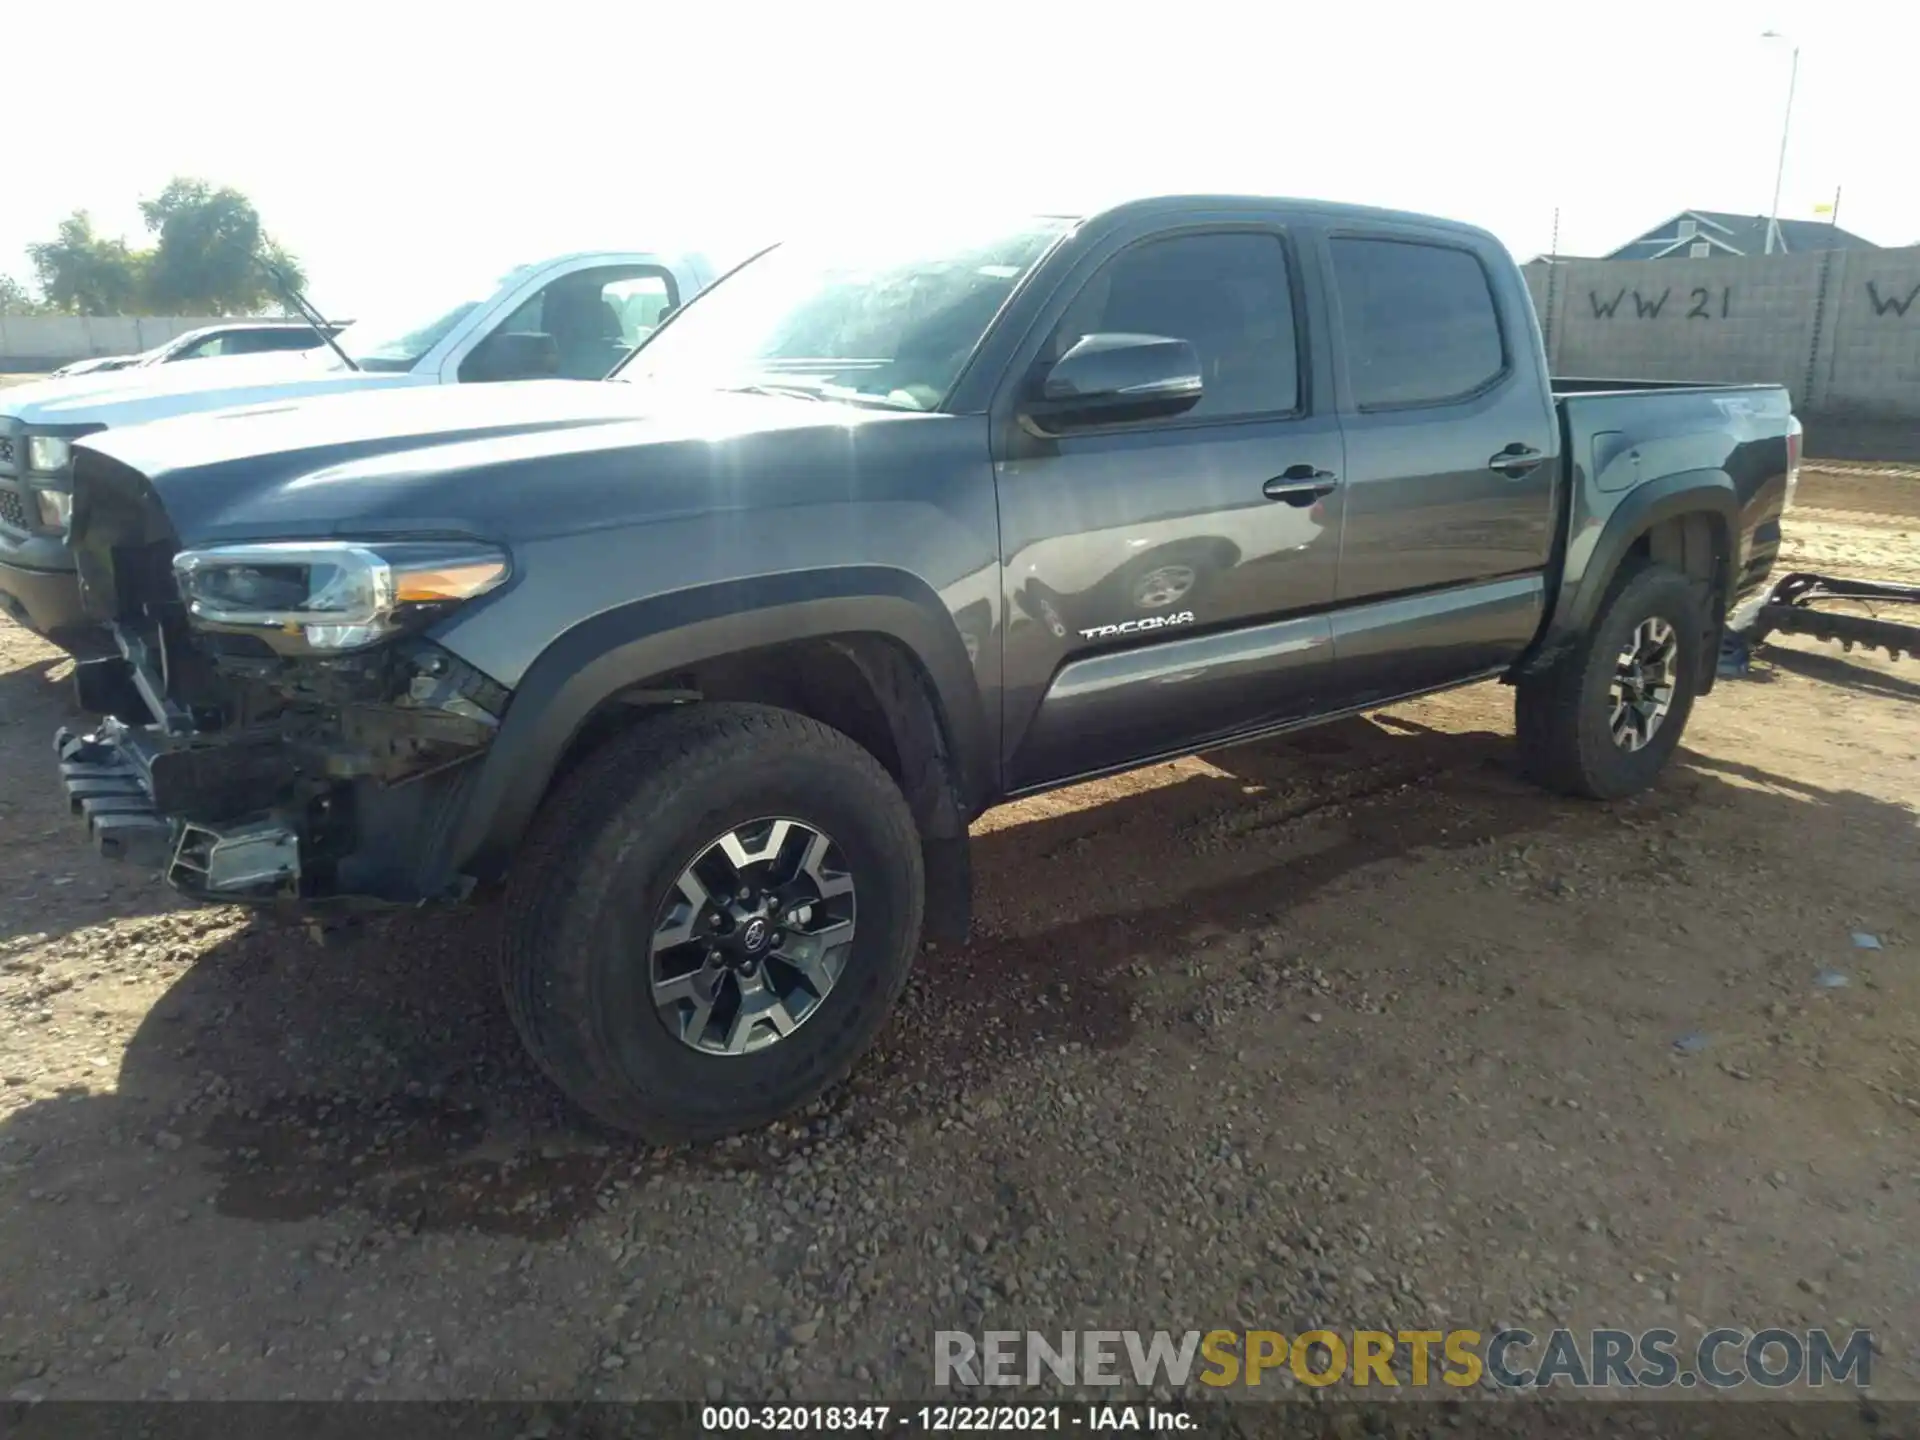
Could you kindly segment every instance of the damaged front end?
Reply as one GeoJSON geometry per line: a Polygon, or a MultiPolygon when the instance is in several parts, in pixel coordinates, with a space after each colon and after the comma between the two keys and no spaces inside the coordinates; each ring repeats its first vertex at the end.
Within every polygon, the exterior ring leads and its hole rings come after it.
{"type": "Polygon", "coordinates": [[[508,578],[504,554],[468,541],[242,543],[181,551],[154,490],[137,471],[85,451],[77,469],[73,541],[89,612],[109,622],[119,654],[77,666],[79,705],[98,719],[84,734],[64,731],[56,738],[63,784],[103,855],[157,865],[176,889],[207,900],[346,899],[407,903],[457,896],[464,888],[447,848],[478,758],[491,745],[509,696],[503,687],[419,633],[437,617],[508,578]]]}

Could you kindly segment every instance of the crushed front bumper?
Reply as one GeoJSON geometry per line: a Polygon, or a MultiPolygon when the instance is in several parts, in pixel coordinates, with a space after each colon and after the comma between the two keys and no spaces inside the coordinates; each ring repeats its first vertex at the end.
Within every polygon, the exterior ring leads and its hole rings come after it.
{"type": "Polygon", "coordinates": [[[440,686],[459,687],[468,679],[438,652],[422,650],[417,668],[399,656],[386,668],[414,676],[416,708],[373,703],[312,704],[272,719],[235,722],[168,693],[168,655],[118,624],[111,630],[121,654],[76,665],[76,698],[81,709],[98,718],[86,732],[62,729],[55,741],[61,785],[99,854],[161,870],[169,885],[194,898],[217,902],[328,901],[377,905],[408,905],[463,896],[472,883],[460,872],[451,842],[470,792],[486,725],[446,709],[440,686]],[[370,769],[385,760],[404,767],[398,774],[370,769]]]}
{"type": "Polygon", "coordinates": [[[111,719],[99,730],[79,736],[64,728],[55,736],[61,779],[73,814],[84,818],[91,841],[103,857],[165,869],[168,882],[184,892],[206,898],[261,898],[297,893],[300,876],[300,843],[293,826],[268,818],[222,827],[171,819],[160,812],[153,797],[152,752],[143,750],[136,734],[111,719]]]}
{"type": "Polygon", "coordinates": [[[80,736],[63,726],[54,736],[60,776],[72,813],[84,818],[91,842],[103,857],[158,867],[171,849],[172,827],[155,809],[145,768],[112,734],[98,732],[80,736]]]}

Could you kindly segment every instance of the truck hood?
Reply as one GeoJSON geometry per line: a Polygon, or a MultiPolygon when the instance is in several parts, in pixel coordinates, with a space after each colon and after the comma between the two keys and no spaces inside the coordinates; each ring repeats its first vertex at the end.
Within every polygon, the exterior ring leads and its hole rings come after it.
{"type": "Polygon", "coordinates": [[[30,427],[123,426],[273,399],[389,388],[421,383],[410,373],[375,373],[334,368],[302,351],[247,356],[219,357],[59,377],[9,388],[0,394],[0,416],[12,416],[30,427]]]}
{"type": "Polygon", "coordinates": [[[870,409],[818,400],[603,381],[544,380],[341,395],[233,409],[97,434],[77,445],[74,539],[80,545],[96,487],[142,487],[165,511],[166,529],[185,545],[244,539],[449,534],[514,541],[612,526],[671,512],[682,514],[776,500],[782,475],[845,473],[860,464],[861,434],[913,428],[942,416],[870,409]]]}

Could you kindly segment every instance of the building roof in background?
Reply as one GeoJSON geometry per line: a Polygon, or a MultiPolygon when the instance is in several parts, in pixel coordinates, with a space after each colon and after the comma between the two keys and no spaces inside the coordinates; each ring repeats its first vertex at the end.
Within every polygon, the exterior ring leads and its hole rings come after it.
{"type": "MultiPolygon", "coordinates": [[[[1690,245],[1706,243],[1711,257],[1765,255],[1768,218],[1705,210],[1688,210],[1670,218],[1602,258],[1619,259],[1688,258],[1690,245]]],[[[1778,220],[1779,243],[1773,253],[1805,253],[1839,249],[1875,249],[1873,242],[1823,221],[1778,220]]]]}

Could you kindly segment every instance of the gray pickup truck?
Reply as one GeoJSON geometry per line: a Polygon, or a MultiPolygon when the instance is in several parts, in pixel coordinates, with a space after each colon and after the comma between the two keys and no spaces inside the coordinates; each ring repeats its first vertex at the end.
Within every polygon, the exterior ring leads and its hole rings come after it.
{"type": "Polygon", "coordinates": [[[314,399],[266,413],[115,429],[76,443],[72,536],[89,610],[115,633],[119,654],[78,667],[79,698],[98,725],[57,740],[66,791],[102,849],[159,864],[174,887],[206,899],[419,902],[501,891],[505,1001],[545,1072],[594,1116],[653,1139],[717,1136],[790,1112],[847,1071],[881,1027],[925,936],[957,942],[969,923],[968,823],[1008,798],[1489,678],[1515,686],[1520,763],[1548,787],[1595,798],[1624,796],[1655,781],[1714,672],[1725,617],[1768,576],[1796,458],[1797,424],[1779,387],[1549,382],[1533,309],[1511,257],[1480,229],[1385,211],[1249,198],[1153,198],[1090,215],[772,248],[674,314],[608,383],[527,382],[314,399]]]}

